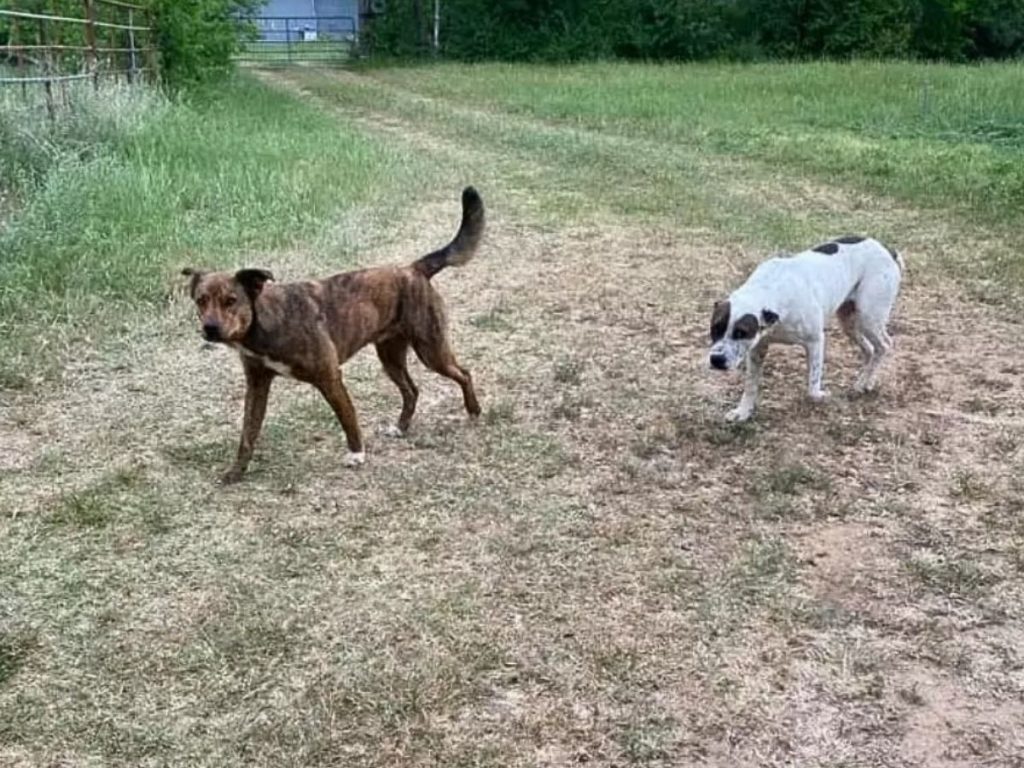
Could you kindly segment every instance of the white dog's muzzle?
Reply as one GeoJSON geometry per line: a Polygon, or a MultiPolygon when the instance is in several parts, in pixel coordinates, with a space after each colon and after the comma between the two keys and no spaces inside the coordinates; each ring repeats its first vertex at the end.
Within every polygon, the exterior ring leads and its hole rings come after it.
{"type": "Polygon", "coordinates": [[[709,357],[709,365],[713,370],[727,371],[735,369],[743,362],[747,352],[746,345],[742,345],[730,340],[723,339],[713,345],[710,350],[709,357]]]}

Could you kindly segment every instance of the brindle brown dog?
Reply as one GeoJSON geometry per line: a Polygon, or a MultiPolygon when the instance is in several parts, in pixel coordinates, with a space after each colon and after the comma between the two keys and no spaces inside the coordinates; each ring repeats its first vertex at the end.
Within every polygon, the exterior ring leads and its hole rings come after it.
{"type": "Polygon", "coordinates": [[[190,291],[199,313],[205,339],[226,344],[239,351],[247,383],[242,434],[235,462],[222,478],[225,483],[239,480],[250,461],[266,410],[269,389],[276,375],[285,375],[314,385],[331,405],[346,435],[349,452],[345,466],[361,465],[365,459],[363,442],[354,407],[342,381],[341,365],[367,344],[374,344],[385,371],[401,392],[403,404],[394,434],[405,434],[415,410],[418,391],[405,365],[410,345],[426,367],[460,384],[467,412],[474,417],[481,414],[470,373],[459,365],[449,345],[443,299],[428,281],[442,269],[467,263],[478,248],[484,229],[484,207],[480,195],[470,186],[462,192],[462,223],[452,243],[403,267],[380,267],[339,274],[321,280],[276,284],[270,272],[262,269],[245,269],[232,273],[184,269],[183,274],[190,277],[190,291]]]}

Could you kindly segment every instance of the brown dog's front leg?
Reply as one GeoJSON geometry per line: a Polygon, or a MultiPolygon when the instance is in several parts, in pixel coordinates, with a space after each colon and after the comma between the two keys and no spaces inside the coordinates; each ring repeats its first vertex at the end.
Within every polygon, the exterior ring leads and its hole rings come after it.
{"type": "Polygon", "coordinates": [[[245,360],[244,364],[247,386],[246,390],[242,433],[235,462],[232,466],[222,477],[221,481],[226,484],[233,483],[240,480],[252,457],[255,444],[260,432],[265,415],[270,387],[274,374],[261,365],[245,360]]]}
{"type": "Polygon", "coordinates": [[[346,466],[352,467],[364,464],[365,456],[360,429],[354,407],[341,378],[340,371],[336,371],[333,375],[328,378],[317,386],[334,411],[346,435],[349,453],[344,462],[346,466]]]}

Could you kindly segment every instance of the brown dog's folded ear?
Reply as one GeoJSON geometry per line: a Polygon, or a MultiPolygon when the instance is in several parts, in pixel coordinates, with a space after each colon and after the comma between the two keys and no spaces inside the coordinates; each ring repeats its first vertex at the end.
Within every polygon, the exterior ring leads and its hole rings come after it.
{"type": "Polygon", "coordinates": [[[206,271],[188,267],[181,270],[182,276],[190,277],[189,286],[190,297],[195,298],[195,290],[200,280],[206,273],[206,271]]]}
{"type": "Polygon", "coordinates": [[[246,291],[253,300],[259,295],[267,281],[274,281],[274,276],[270,271],[262,269],[243,269],[235,273],[235,279],[246,291]]]}

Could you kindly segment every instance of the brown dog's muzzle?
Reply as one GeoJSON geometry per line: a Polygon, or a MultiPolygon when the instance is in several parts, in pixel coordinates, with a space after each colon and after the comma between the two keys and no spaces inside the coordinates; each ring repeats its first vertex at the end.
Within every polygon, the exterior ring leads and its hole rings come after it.
{"type": "Polygon", "coordinates": [[[202,328],[203,335],[206,340],[212,342],[217,342],[222,340],[221,328],[219,324],[215,322],[204,322],[202,328]]]}

